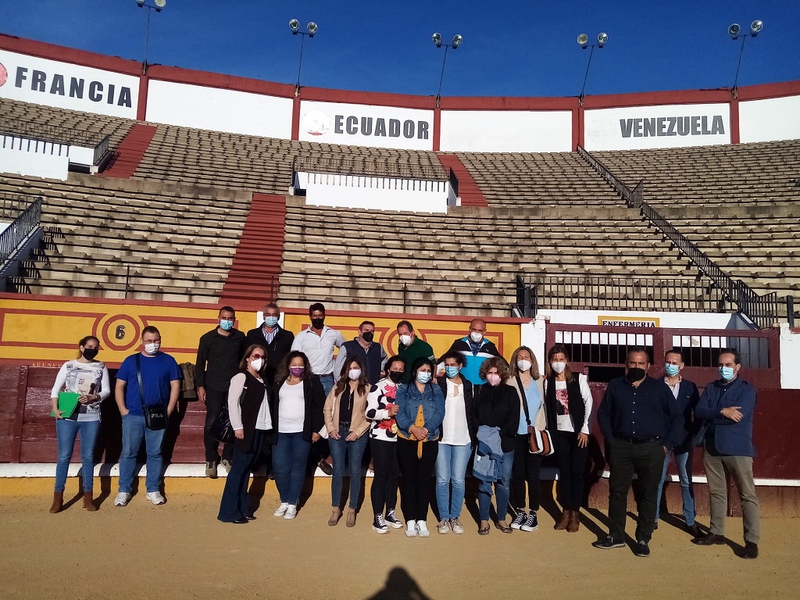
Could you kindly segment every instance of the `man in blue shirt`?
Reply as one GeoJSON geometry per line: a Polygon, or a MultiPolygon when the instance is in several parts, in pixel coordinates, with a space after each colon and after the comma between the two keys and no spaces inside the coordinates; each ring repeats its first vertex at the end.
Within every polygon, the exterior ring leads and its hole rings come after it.
{"type": "Polygon", "coordinates": [[[606,539],[592,543],[597,549],[623,548],[628,494],[632,484],[633,474],[637,475],[640,492],[637,504],[638,515],[634,555],[646,558],[650,553],[649,545],[654,525],[657,503],[656,497],[666,455],[683,439],[684,418],[671,391],[664,383],[648,376],[650,361],[646,348],[632,346],[628,351],[625,376],[611,381],[598,411],[598,423],[607,444],[607,459],[610,466],[609,489],[609,533],[606,539]]]}
{"type": "Polygon", "coordinates": [[[704,452],[703,462],[707,477],[711,508],[710,534],[692,541],[701,546],[725,544],[724,530],[727,507],[727,490],[726,473],[735,481],[739,492],[742,510],[745,546],[739,557],[750,559],[757,559],[760,530],[760,510],[753,477],[753,458],[756,454],[752,437],[753,419],[756,402],[756,389],[738,376],[741,368],[740,355],[735,349],[722,349],[718,359],[720,379],[709,384],[705,389],[695,411],[696,418],[705,419],[704,452]]]}
{"type": "Polygon", "coordinates": [[[475,318],[470,324],[469,333],[466,337],[455,340],[451,346],[448,352],[457,351],[465,355],[466,365],[461,371],[461,376],[466,378],[474,386],[479,386],[487,383],[479,376],[480,368],[484,361],[492,357],[502,357],[494,343],[484,338],[488,327],[483,319],[475,318]]]}
{"type": "Polygon", "coordinates": [[[143,328],[141,352],[127,357],[121,365],[117,375],[115,399],[122,418],[122,452],[120,458],[119,490],[114,506],[126,506],[130,500],[137,455],[144,439],[146,447],[146,498],[155,505],[164,504],[165,500],[160,490],[163,483],[162,466],[162,445],[166,429],[152,430],[146,427],[143,406],[166,405],[168,417],[175,410],[179,396],[182,377],[181,369],[173,357],[160,351],[161,337],[157,327],[150,326],[143,328]],[[139,371],[141,371],[141,390],[139,382],[139,371]]]}

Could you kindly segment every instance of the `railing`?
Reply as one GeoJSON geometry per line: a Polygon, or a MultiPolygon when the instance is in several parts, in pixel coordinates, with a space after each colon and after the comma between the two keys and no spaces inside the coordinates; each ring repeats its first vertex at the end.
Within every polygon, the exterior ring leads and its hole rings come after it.
{"type": "Polygon", "coordinates": [[[110,152],[110,135],[106,135],[94,148],[93,161],[93,165],[99,165],[107,156],[110,152]]]}
{"type": "Polygon", "coordinates": [[[539,276],[526,279],[522,276],[517,276],[517,308],[524,317],[535,317],[539,309],[622,310],[689,312],[720,312],[725,303],[720,290],[693,279],[638,279],[619,277],[581,276],[539,276]]]}
{"type": "Polygon", "coordinates": [[[22,212],[0,235],[0,270],[5,267],[5,263],[34,230],[39,227],[41,219],[42,199],[40,196],[22,212]]]}
{"type": "Polygon", "coordinates": [[[455,173],[452,168],[448,168],[449,174],[449,181],[452,189],[456,197],[460,196],[459,195],[459,181],[455,173]]]}
{"type": "Polygon", "coordinates": [[[759,328],[770,328],[779,318],[779,303],[775,291],[761,296],[741,280],[734,280],[703,252],[674,227],[670,222],[651,206],[643,200],[643,183],[641,182],[632,190],[620,179],[614,175],[598,160],[579,146],[578,152],[588,163],[622,195],[629,207],[639,208],[642,216],[651,224],[660,230],[665,237],[684,255],[689,258],[702,274],[712,281],[714,286],[721,291],[726,300],[735,304],[740,312],[759,328]]]}
{"type": "Polygon", "coordinates": [[[0,124],[0,135],[10,135],[35,140],[55,143],[75,145],[85,147],[96,147],[102,144],[105,138],[110,137],[101,133],[78,131],[68,128],[25,121],[3,120],[0,124]]]}
{"type": "Polygon", "coordinates": [[[440,181],[448,178],[442,167],[436,167],[429,165],[401,163],[390,161],[383,161],[337,157],[303,156],[295,156],[293,160],[293,172],[326,173],[381,177],[391,177],[440,181]]]}
{"type": "Polygon", "coordinates": [[[14,220],[32,203],[32,199],[23,195],[8,193],[0,193],[0,218],[7,220],[14,220]]]}

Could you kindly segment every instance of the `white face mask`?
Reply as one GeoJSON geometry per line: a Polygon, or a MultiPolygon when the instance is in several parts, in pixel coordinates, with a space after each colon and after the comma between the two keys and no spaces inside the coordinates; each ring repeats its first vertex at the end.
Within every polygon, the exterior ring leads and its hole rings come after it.
{"type": "Polygon", "coordinates": [[[263,366],[264,362],[262,358],[258,358],[251,361],[250,366],[254,371],[259,372],[263,366]]]}
{"type": "Polygon", "coordinates": [[[412,340],[410,335],[406,334],[404,335],[400,335],[400,341],[404,346],[408,346],[411,344],[412,340]]]}
{"type": "Polygon", "coordinates": [[[160,348],[160,342],[154,342],[152,343],[148,343],[144,345],[145,352],[150,355],[154,355],[157,354],[160,348]]]}
{"type": "Polygon", "coordinates": [[[520,372],[527,372],[531,367],[532,366],[532,362],[527,360],[522,359],[524,360],[518,360],[517,362],[517,366],[520,372]]]}
{"type": "Polygon", "coordinates": [[[350,380],[355,381],[359,379],[361,375],[361,370],[359,369],[350,369],[348,375],[350,380]]]}
{"type": "Polygon", "coordinates": [[[552,370],[558,374],[561,374],[566,368],[566,363],[564,362],[552,362],[550,366],[551,366],[552,370]]]}
{"type": "Polygon", "coordinates": [[[484,336],[481,333],[473,331],[474,332],[471,332],[469,336],[471,340],[475,343],[477,343],[481,342],[484,336]]]}

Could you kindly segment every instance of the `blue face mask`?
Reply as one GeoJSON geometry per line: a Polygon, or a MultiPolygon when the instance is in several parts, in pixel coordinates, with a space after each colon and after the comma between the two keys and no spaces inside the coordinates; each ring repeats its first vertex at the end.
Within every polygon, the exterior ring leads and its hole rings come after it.
{"type": "Polygon", "coordinates": [[[459,367],[457,366],[445,366],[444,368],[446,376],[449,378],[453,378],[458,375],[459,371],[459,367]]]}
{"type": "Polygon", "coordinates": [[[416,377],[417,381],[422,384],[426,384],[430,382],[432,376],[430,372],[428,372],[418,371],[416,377]]]}
{"type": "Polygon", "coordinates": [[[735,374],[734,368],[722,366],[719,369],[720,377],[726,381],[730,381],[734,378],[735,374]]]}
{"type": "Polygon", "coordinates": [[[276,326],[278,322],[278,317],[274,316],[266,316],[264,320],[266,326],[271,328],[276,326]]]}
{"type": "Polygon", "coordinates": [[[679,372],[679,365],[667,364],[665,366],[665,371],[668,376],[672,377],[676,376],[679,372]]]}
{"type": "Polygon", "coordinates": [[[234,324],[234,320],[229,320],[221,319],[220,322],[220,326],[224,331],[228,331],[232,329],[234,324]]]}

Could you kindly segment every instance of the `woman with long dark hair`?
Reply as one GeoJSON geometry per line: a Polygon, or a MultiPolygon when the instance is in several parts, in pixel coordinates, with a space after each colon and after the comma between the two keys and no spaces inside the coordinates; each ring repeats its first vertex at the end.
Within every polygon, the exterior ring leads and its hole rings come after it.
{"type": "Polygon", "coordinates": [[[580,524],[580,509],[583,497],[585,464],[588,456],[589,429],[588,424],[593,402],[587,379],[583,374],[576,374],[570,368],[569,352],[565,345],[559,343],[550,348],[547,354],[546,377],[544,385],[544,399],[548,425],[552,436],[555,453],[559,467],[558,498],[564,512],[553,528],[557,530],[578,531],[580,524]]]}
{"type": "Polygon", "coordinates": [[[51,392],[52,413],[55,418],[58,444],[58,455],[53,502],[50,509],[51,514],[62,511],[64,493],[70,460],[72,456],[76,437],[80,434],[81,444],[80,448],[82,467],[83,508],[90,512],[98,510],[93,500],[94,458],[94,449],[100,426],[100,403],[110,395],[109,373],[104,363],[95,359],[99,350],[99,339],[93,336],[86,336],[80,340],[77,358],[64,363],[58,373],[51,392]],[[68,415],[59,409],[59,395],[62,391],[78,394],[78,403],[68,415]]]}
{"type": "Polygon", "coordinates": [[[268,430],[272,429],[272,420],[270,412],[268,387],[264,380],[267,352],[263,346],[255,344],[248,347],[239,365],[240,371],[231,378],[228,393],[228,410],[235,438],[233,443],[232,466],[226,480],[217,520],[230,523],[245,524],[250,520],[254,520],[247,493],[250,473],[256,460],[260,455],[266,440],[268,430]]]}

